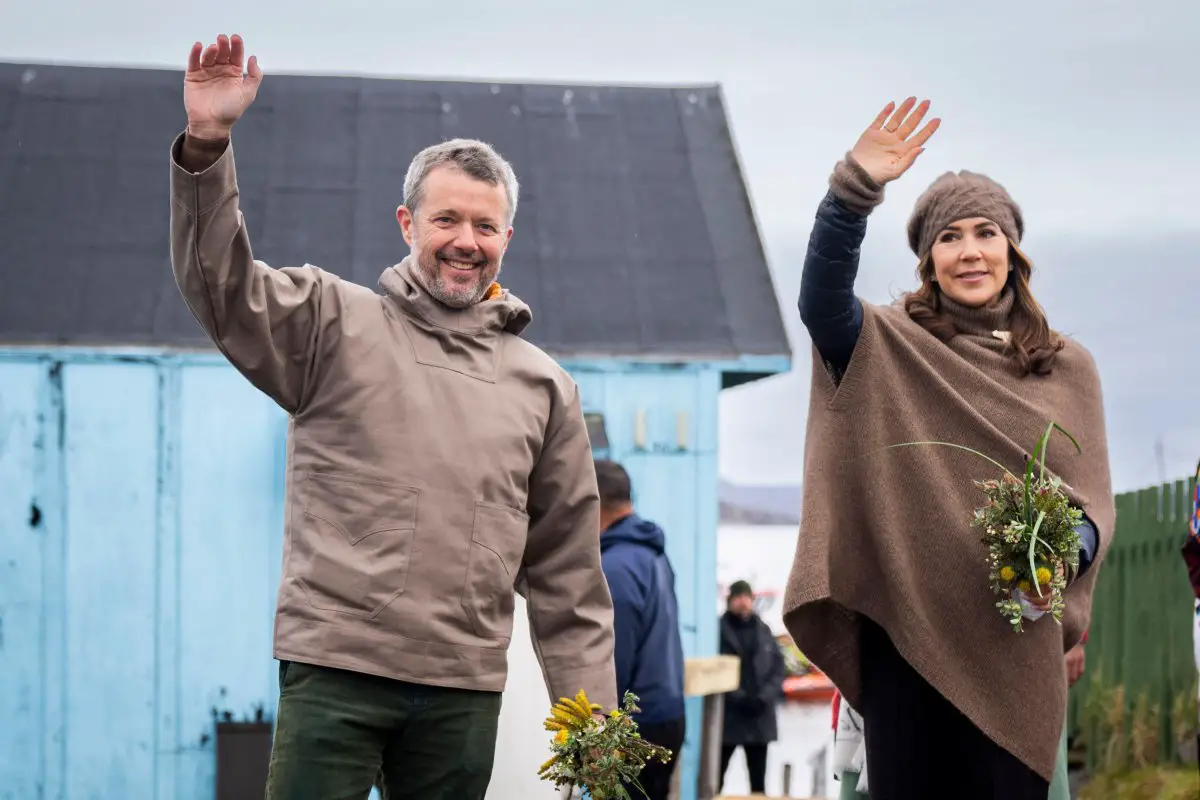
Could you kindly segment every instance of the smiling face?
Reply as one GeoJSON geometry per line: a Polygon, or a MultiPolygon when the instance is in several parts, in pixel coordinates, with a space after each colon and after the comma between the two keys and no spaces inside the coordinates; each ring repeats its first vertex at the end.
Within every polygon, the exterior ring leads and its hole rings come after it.
{"type": "Polygon", "coordinates": [[[934,277],[942,292],[951,299],[967,307],[982,307],[990,305],[999,298],[1007,282],[1010,268],[1008,239],[997,224],[984,217],[957,220],[937,234],[930,252],[934,277]]]}
{"type": "Polygon", "coordinates": [[[405,240],[411,247],[416,263],[416,274],[423,287],[438,301],[452,308],[466,308],[482,300],[500,272],[502,259],[513,232],[507,221],[510,217],[505,186],[476,179],[452,164],[434,167],[425,177],[416,209],[400,206],[397,215],[405,240]]]}

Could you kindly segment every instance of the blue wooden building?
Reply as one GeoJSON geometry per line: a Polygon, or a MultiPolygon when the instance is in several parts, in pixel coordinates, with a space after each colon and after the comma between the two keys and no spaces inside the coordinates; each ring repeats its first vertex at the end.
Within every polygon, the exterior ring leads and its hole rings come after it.
{"type": "MultiPolygon", "coordinates": [[[[271,721],[278,689],[269,642],[281,559],[285,414],[247,384],[209,345],[178,295],[168,263],[168,146],[183,123],[180,72],[0,63],[0,798],[208,800],[216,795],[216,723],[222,719],[271,721]]],[[[368,286],[406,251],[394,219],[407,162],[421,146],[458,135],[486,139],[512,160],[522,184],[522,201],[503,281],[534,308],[529,337],[565,364],[579,381],[598,453],[624,461],[634,478],[640,511],[664,524],[676,570],[686,653],[705,656],[716,652],[717,407],[720,390],[788,369],[789,347],[718,88],[577,87],[270,75],[256,103],[236,131],[243,208],[258,257],[275,266],[313,263],[368,286]]],[[[685,800],[694,797],[699,708],[692,705],[683,784],[685,800]]]]}

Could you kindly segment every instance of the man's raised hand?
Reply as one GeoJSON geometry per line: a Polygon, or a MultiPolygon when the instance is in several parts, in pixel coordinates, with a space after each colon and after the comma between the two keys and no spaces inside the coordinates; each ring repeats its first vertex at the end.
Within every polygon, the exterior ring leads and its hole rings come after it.
{"type": "Polygon", "coordinates": [[[201,42],[194,43],[189,57],[184,84],[184,102],[187,115],[189,135],[203,139],[222,139],[228,137],[233,126],[255,99],[264,76],[254,55],[250,57],[247,64],[244,59],[245,50],[243,40],[236,34],[231,37],[221,34],[215,43],[205,48],[201,42]]]}

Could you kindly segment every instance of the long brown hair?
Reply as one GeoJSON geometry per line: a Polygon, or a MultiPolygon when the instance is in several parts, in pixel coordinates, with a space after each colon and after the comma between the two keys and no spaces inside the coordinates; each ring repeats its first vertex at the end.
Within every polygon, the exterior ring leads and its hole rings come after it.
{"type": "MultiPolygon", "coordinates": [[[[1065,340],[1051,329],[1044,311],[1033,295],[1030,284],[1032,265],[1022,252],[1010,243],[1009,253],[1011,268],[1006,286],[1012,288],[1014,295],[1011,316],[1009,347],[1019,375],[1049,375],[1052,371],[1056,355],[1065,345],[1065,340]]],[[[941,291],[935,280],[932,258],[927,256],[917,269],[921,284],[917,290],[904,296],[904,307],[909,316],[941,341],[948,342],[960,333],[954,322],[941,310],[941,291]]]]}

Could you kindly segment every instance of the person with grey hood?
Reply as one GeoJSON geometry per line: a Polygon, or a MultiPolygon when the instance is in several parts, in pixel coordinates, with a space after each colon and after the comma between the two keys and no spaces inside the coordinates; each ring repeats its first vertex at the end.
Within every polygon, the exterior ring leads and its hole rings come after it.
{"type": "Polygon", "coordinates": [[[608,710],[615,707],[613,609],[600,561],[598,489],[578,389],[564,369],[519,335],[532,319],[527,305],[496,283],[518,202],[518,183],[509,164],[484,142],[454,139],[418,152],[407,172],[397,219],[412,255],[382,273],[380,294],[312,266],[276,269],[254,258],[241,206],[230,131],[257,95],[263,73],[239,37],[220,36],[213,46],[193,45],[183,86],[188,125],[171,150],[171,232],[174,275],[187,304],[212,341],[242,374],[289,413],[284,559],[275,623],[274,654],[281,661],[279,703],[266,797],[291,800],[367,797],[377,776],[387,800],[482,799],[490,782],[516,591],[527,598],[532,638],[552,699],[581,691],[608,710]]]}

